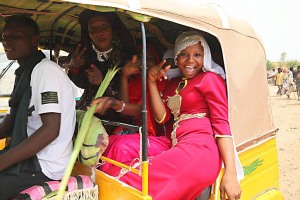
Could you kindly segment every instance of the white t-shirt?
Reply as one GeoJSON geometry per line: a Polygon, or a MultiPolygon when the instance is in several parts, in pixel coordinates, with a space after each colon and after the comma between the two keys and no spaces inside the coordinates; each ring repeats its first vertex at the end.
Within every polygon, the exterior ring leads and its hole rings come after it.
{"type": "Polygon", "coordinates": [[[72,142],[72,138],[74,131],[76,119],[75,100],[75,96],[72,83],[61,67],[55,63],[46,58],[44,58],[41,62],[36,65],[32,72],[30,84],[32,88],[32,94],[30,102],[29,111],[32,111],[31,116],[28,116],[28,123],[27,128],[28,136],[31,136],[35,131],[41,127],[42,123],[40,114],[47,113],[61,113],[61,120],[59,136],[37,154],[38,159],[44,174],[51,179],[56,180],[62,179],[64,173],[70,158],[73,146],[72,142]]]}

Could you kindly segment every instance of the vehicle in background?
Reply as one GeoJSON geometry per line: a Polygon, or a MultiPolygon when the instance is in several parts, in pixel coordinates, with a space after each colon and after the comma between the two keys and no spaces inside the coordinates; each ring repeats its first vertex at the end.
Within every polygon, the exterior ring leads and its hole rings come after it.
{"type": "Polygon", "coordinates": [[[1,53],[3,54],[0,54],[0,122],[8,110],[8,101],[11,93],[13,89],[15,76],[14,73],[15,70],[18,66],[18,64],[14,61],[7,60],[6,54],[5,53],[1,53]]]}

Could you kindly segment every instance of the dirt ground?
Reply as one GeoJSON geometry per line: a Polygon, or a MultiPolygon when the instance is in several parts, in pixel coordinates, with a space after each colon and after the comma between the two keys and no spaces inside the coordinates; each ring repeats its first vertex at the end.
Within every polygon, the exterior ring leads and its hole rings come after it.
{"type": "Polygon", "coordinates": [[[280,181],[280,190],[284,195],[286,200],[296,200],[300,199],[300,101],[297,101],[296,94],[294,93],[291,94],[291,99],[287,99],[286,94],[280,97],[276,95],[277,90],[277,86],[269,86],[269,91],[272,110],[275,126],[280,129],[277,136],[278,154],[279,159],[280,181]]]}
{"type": "Polygon", "coordinates": [[[284,195],[286,200],[300,200],[300,101],[298,101],[294,93],[291,94],[291,99],[287,99],[286,94],[280,97],[276,95],[277,87],[269,85],[269,91],[272,110],[275,125],[279,130],[277,137],[278,153],[280,176],[280,190],[284,195]]]}

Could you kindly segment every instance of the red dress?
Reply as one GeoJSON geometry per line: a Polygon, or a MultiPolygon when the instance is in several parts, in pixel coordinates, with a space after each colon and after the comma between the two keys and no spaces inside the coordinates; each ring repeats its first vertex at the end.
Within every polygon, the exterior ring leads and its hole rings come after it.
{"type": "MultiPolygon", "coordinates": [[[[220,76],[210,72],[201,72],[193,78],[188,80],[186,87],[180,91],[181,101],[180,111],[178,117],[189,116],[185,119],[180,121],[176,131],[177,144],[170,149],[152,158],[149,162],[149,193],[154,200],[177,199],[188,200],[197,198],[205,188],[211,185],[216,179],[219,173],[222,163],[214,135],[231,135],[228,119],[228,107],[225,82],[220,76]],[[193,117],[200,113],[206,113],[205,117],[193,117]]],[[[128,172],[120,178],[120,180],[140,190],[141,190],[141,177],[130,172],[128,172]]],[[[164,99],[169,101],[169,97],[175,96],[175,92],[181,79],[177,78],[171,80],[164,95],[164,99]]],[[[167,113],[166,120],[171,117],[170,109],[167,108],[167,113]]]]}
{"type": "MultiPolygon", "coordinates": [[[[167,122],[169,123],[162,124],[158,124],[155,120],[152,113],[151,104],[150,100],[151,102],[149,91],[147,86],[147,92],[146,90],[147,98],[147,105],[146,103],[147,111],[147,117],[148,135],[159,136],[165,136],[169,138],[170,138],[170,134],[172,130],[172,119],[167,122]]],[[[135,104],[142,104],[142,78],[140,75],[136,76],[135,76],[130,79],[128,84],[129,90],[129,95],[130,103],[135,104]]],[[[165,91],[168,80],[163,80],[156,83],[159,91],[162,96],[165,91]]],[[[134,121],[133,124],[140,125],[141,125],[141,116],[136,116],[134,121]]]]}
{"type": "MultiPolygon", "coordinates": [[[[106,150],[102,155],[116,161],[130,165],[131,162],[135,159],[139,159],[140,145],[140,136],[138,133],[132,134],[125,134],[119,135],[118,133],[109,136],[109,144],[106,150]]],[[[158,124],[151,113],[150,101],[150,97],[148,94],[147,99],[147,115],[148,137],[148,156],[150,157],[155,156],[171,148],[170,134],[172,130],[171,121],[166,124],[158,124]]],[[[140,75],[129,81],[129,99],[130,103],[135,104],[141,104],[142,100],[142,80],[140,75]]],[[[114,175],[119,174],[120,168],[116,167],[109,163],[104,163],[99,169],[104,172],[110,175],[114,175]]],[[[166,80],[159,82],[158,85],[159,91],[164,92],[167,82],[166,80]]],[[[141,126],[141,116],[133,117],[132,124],[136,125],[141,126]]],[[[124,132],[123,128],[117,128],[115,132],[124,132]]]]}

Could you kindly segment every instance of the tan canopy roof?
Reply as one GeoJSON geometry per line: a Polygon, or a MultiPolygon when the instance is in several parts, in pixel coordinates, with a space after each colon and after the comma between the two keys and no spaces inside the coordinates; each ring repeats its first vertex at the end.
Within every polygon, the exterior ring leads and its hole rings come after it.
{"type": "MultiPolygon", "coordinates": [[[[273,122],[268,95],[268,89],[266,75],[266,66],[265,52],[262,43],[253,29],[247,22],[230,16],[219,5],[208,3],[200,3],[203,1],[175,0],[76,0],[6,0],[0,0],[0,12],[2,16],[19,13],[26,13],[32,16],[38,23],[40,27],[42,39],[41,44],[43,48],[50,48],[51,34],[56,42],[60,42],[65,50],[71,50],[80,39],[80,27],[78,23],[78,14],[87,8],[102,11],[116,11],[128,29],[134,30],[140,26],[138,20],[155,24],[155,27],[159,29],[165,29],[169,31],[177,28],[174,24],[182,25],[200,30],[216,38],[220,45],[223,56],[224,66],[226,71],[228,90],[228,94],[230,110],[229,114],[232,131],[238,146],[271,132],[275,129],[273,122]],[[172,26],[167,23],[156,23],[160,18],[167,22],[174,22],[172,26]]],[[[169,37],[164,35],[160,42],[166,42],[165,46],[172,43],[172,41],[168,41],[169,37]]],[[[0,20],[1,28],[3,25],[3,16],[0,20]]]]}

